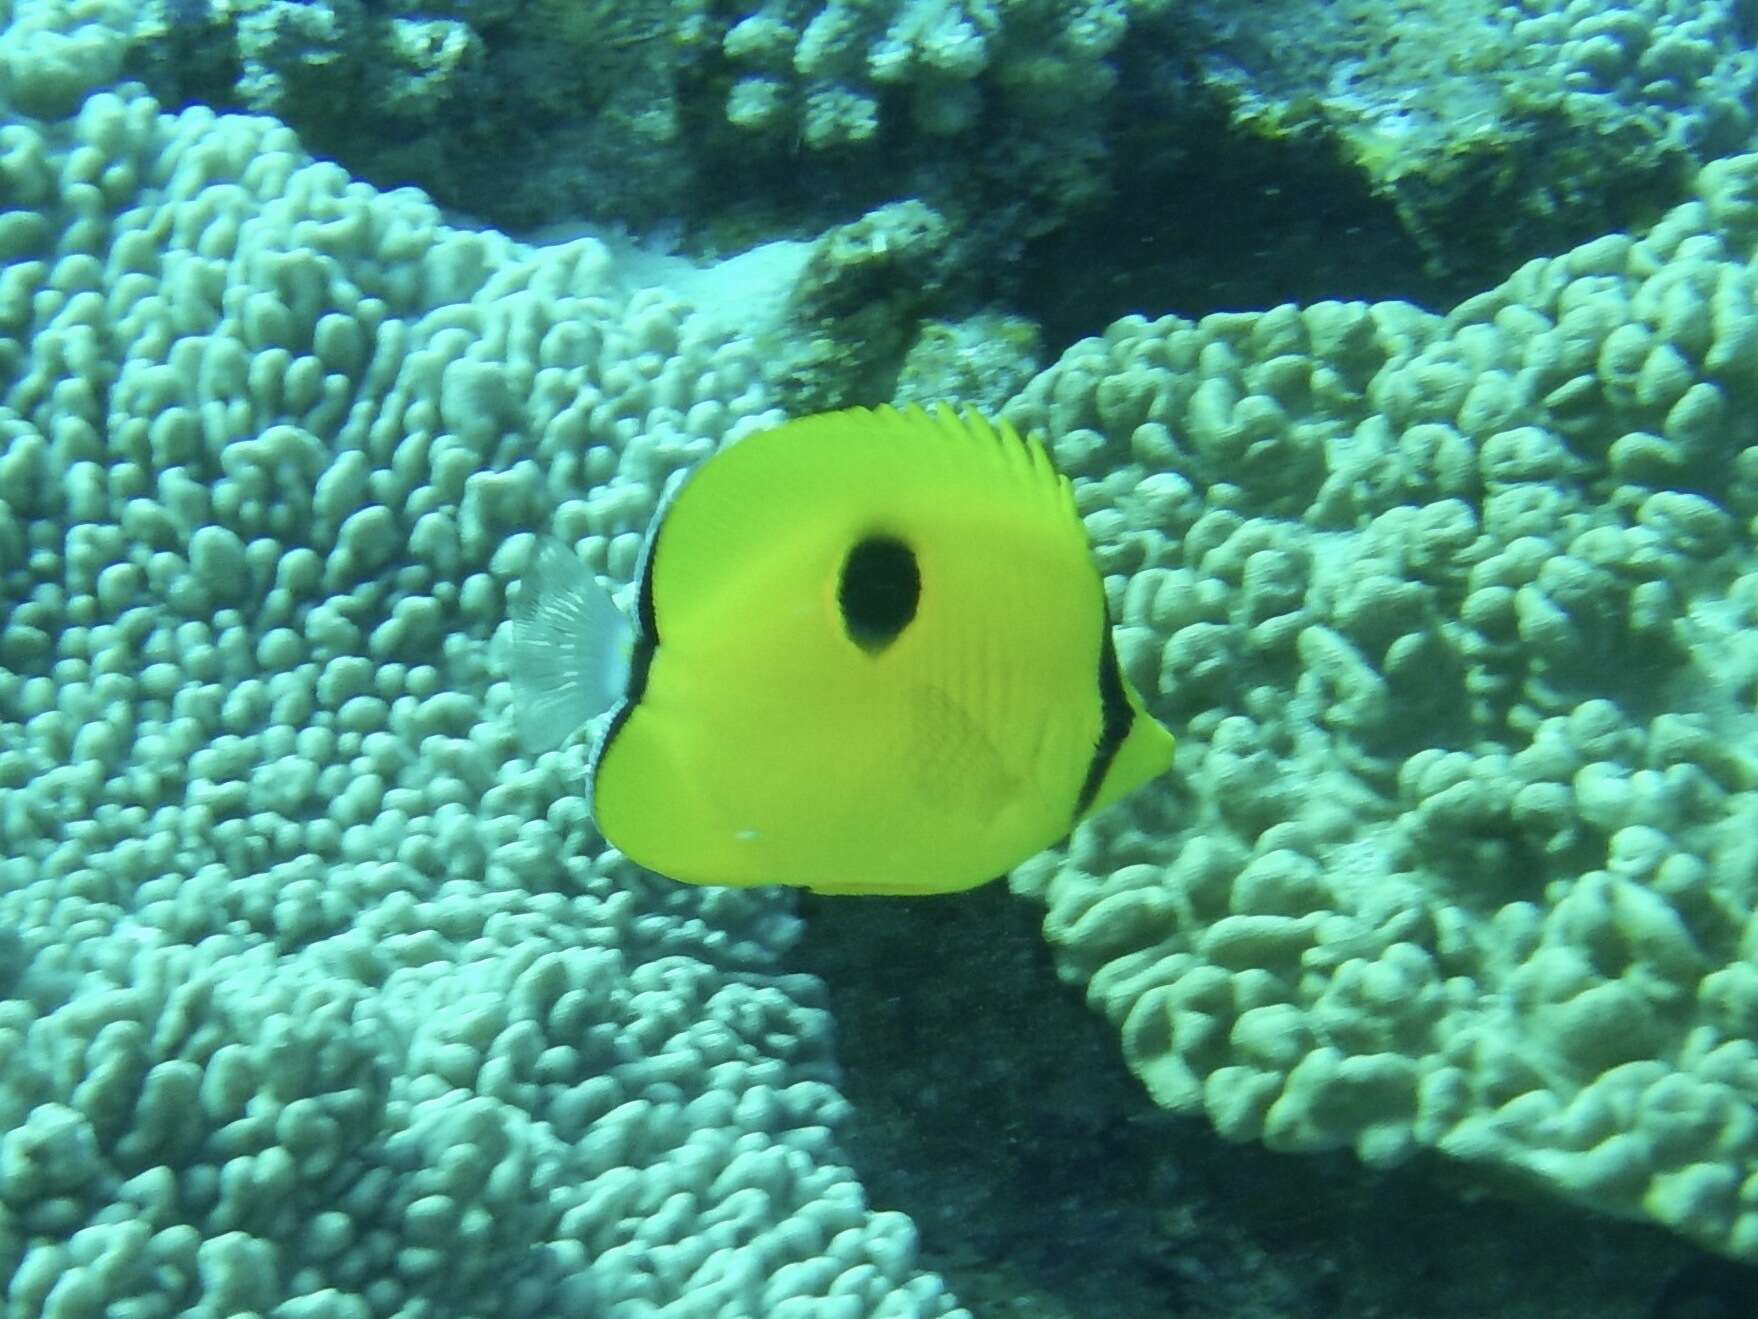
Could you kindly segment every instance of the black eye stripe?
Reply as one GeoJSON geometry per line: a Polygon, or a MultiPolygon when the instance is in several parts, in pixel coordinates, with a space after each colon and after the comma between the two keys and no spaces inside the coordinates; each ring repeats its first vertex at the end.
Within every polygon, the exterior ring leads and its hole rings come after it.
{"type": "Polygon", "coordinates": [[[838,589],[838,601],[846,633],[854,643],[869,654],[878,654],[891,645],[915,616],[920,595],[920,572],[914,551],[900,539],[882,534],[864,537],[849,552],[842,565],[838,589]]]}

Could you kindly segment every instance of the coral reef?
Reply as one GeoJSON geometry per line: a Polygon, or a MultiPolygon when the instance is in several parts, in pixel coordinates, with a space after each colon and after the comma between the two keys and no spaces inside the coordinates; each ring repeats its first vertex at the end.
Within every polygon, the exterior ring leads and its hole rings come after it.
{"type": "MultiPolygon", "coordinates": [[[[0,1266],[18,1314],[393,1314],[496,1313],[961,1315],[899,1215],[870,1211],[836,1144],[844,1120],[819,984],[782,970],[797,924],[787,895],[680,888],[640,875],[587,828],[578,748],[527,761],[511,742],[496,631],[537,529],[571,539],[594,569],[626,583],[665,482],[722,443],[795,407],[894,393],[1008,395],[1039,351],[1029,323],[997,317],[914,324],[985,285],[973,253],[998,265],[1105,189],[1114,68],[1139,57],[1163,72],[1166,10],[1146,4],[904,6],[774,4],[733,24],[706,6],[558,5],[534,36],[506,6],[237,5],[13,0],[0,47],[0,838],[0,1266]],[[363,185],[267,118],[163,111],[121,71],[181,76],[286,114],[381,75],[397,114],[457,125],[497,93],[486,56],[508,39],[535,97],[569,70],[581,102],[545,101],[521,150],[498,151],[505,115],[456,140],[486,170],[555,157],[518,202],[534,218],[591,198],[639,223],[700,177],[699,150],[804,175],[793,191],[726,211],[725,233],[809,227],[834,197],[842,227],[702,273],[594,237],[536,246],[450,225],[424,196],[363,185]],[[932,144],[896,156],[921,199],[875,206],[840,189],[898,135],[932,144]],[[998,148],[964,199],[923,163],[999,125],[998,148]],[[1070,116],[1032,116],[1069,78],[1089,88],[1070,116]],[[708,307],[744,280],[761,307],[708,307]]],[[[1348,1148],[1381,1165],[1431,1150],[1758,1260],[1758,339],[1758,156],[1714,161],[1658,224],[1536,261],[1442,317],[1404,303],[1327,301],[1191,320],[1131,316],[1076,344],[1005,406],[1076,478],[1133,679],[1184,737],[1178,777],[1021,871],[1064,971],[1121,1032],[1126,1060],[1161,1103],[1278,1150],[1348,1148]]],[[[1502,6],[1489,16],[1551,51],[1535,124],[1624,125],[1604,140],[1657,182],[1746,134],[1745,7],[1502,6]]],[[[1547,132],[1501,137],[1451,110],[1481,68],[1390,110],[1393,62],[1352,68],[1321,105],[1293,85],[1251,94],[1247,34],[1194,5],[1183,49],[1248,132],[1333,134],[1441,260],[1473,249],[1434,220],[1476,173],[1438,160],[1515,161],[1547,132]]],[[[392,173],[453,168],[419,141],[392,173]]],[[[1570,156],[1587,199],[1617,176],[1570,156]]],[[[337,132],[359,117],[353,90],[330,98],[337,132]]],[[[1509,165],[1506,212],[1538,203],[1509,165]]]]}
{"type": "Polygon", "coordinates": [[[1397,1162],[1424,1148],[1530,1178],[1555,1193],[1608,1212],[1652,1219],[1731,1256],[1758,1260],[1758,659],[1757,329],[1758,157],[1741,155],[1704,168],[1694,198],[1640,238],[1613,234],[1523,269],[1443,318],[1400,304],[1326,303],[1188,320],[1129,318],[1076,345],[1006,408],[1011,421],[1047,432],[1079,491],[1113,589],[1121,658],[1158,713],[1182,730],[1178,791],[1138,799],[1015,876],[1019,890],[1041,897],[1062,968],[1121,1030],[1126,1058],[1163,1105],[1204,1111],[1224,1135],[1292,1151],[1351,1146],[1369,1162],[1397,1162]]]}
{"type": "MultiPolygon", "coordinates": [[[[1119,262],[1165,261],[1149,244],[1164,200],[1201,197],[1204,217],[1252,211],[1258,192],[1285,184],[1285,240],[1252,255],[1209,246],[1205,262],[1236,278],[1272,272],[1284,295],[1305,297],[1306,235],[1390,222],[1399,240],[1360,240],[1357,264],[1395,265],[1394,287],[1331,288],[1330,295],[1433,297],[1483,287],[1529,256],[1651,220],[1680,198],[1697,165],[1750,143],[1758,84],[1751,15],[1734,0],[1468,0],[1440,12],[1411,0],[1282,0],[1243,7],[1229,0],[762,0],[731,7],[704,3],[446,3],[256,0],[152,0],[133,15],[127,65],[170,104],[192,99],[279,115],[314,148],[380,184],[418,183],[447,205],[515,229],[582,217],[644,230],[681,224],[697,250],[728,251],[768,237],[809,235],[887,202],[915,196],[945,217],[979,294],[1035,309],[1034,285],[1067,260],[1062,248],[1032,245],[1087,218],[1113,232],[1119,262]],[[1316,175],[1298,182],[1285,177],[1291,153],[1316,175]]],[[[1179,271],[1161,300],[1180,309],[1222,307],[1233,280],[1179,271]]],[[[969,312],[953,298],[939,312],[969,312]]]]}
{"type": "Polygon", "coordinates": [[[291,131],[265,118],[165,113],[138,88],[102,89],[123,55],[116,14],[85,3],[33,9],[0,34],[0,95],[14,108],[0,135],[0,558],[0,1268],[9,1316],[541,1314],[963,1315],[935,1275],[919,1270],[909,1220],[869,1210],[835,1143],[849,1108],[836,1092],[821,987],[779,962],[798,928],[787,895],[690,889],[641,876],[588,829],[578,747],[529,762],[514,749],[494,638],[537,528],[552,526],[580,544],[593,566],[626,581],[663,483],[726,438],[776,416],[753,341],[663,289],[629,287],[605,244],[588,238],[539,249],[447,227],[423,196],[378,192],[305,155],[291,131]]]}
{"type": "Polygon", "coordinates": [[[929,321],[921,325],[899,368],[893,401],[926,405],[936,401],[957,400],[986,411],[995,411],[1023,387],[1042,366],[1042,342],[1036,326],[1025,318],[989,311],[957,322],[929,321]]]}
{"type": "Polygon", "coordinates": [[[955,898],[856,903],[802,894],[803,932],[789,959],[826,983],[843,1093],[857,1109],[843,1142],[872,1199],[912,1216],[925,1252],[975,1315],[1026,1313],[1046,1319],[1129,1319],[1172,1314],[1197,1319],[1273,1319],[1328,1315],[1415,1315],[1457,1319],[1686,1319],[1692,1308],[1663,1299],[1696,1274],[1727,1277],[1727,1301],[1716,1310],[1713,1293],[1692,1300],[1705,1314],[1746,1315],[1758,1290],[1758,1269],[1706,1254],[1648,1223],[1619,1222],[1434,1158],[1369,1167],[1348,1151],[1294,1156],[1220,1139],[1204,1118],[1157,1108],[1122,1062],[1114,1030],[1058,979],[1040,929],[1042,908],[994,885],[955,898]]]}
{"type": "Polygon", "coordinates": [[[773,375],[792,412],[822,411],[851,404],[880,402],[893,396],[902,362],[918,336],[918,323],[944,286],[953,280],[946,221],[922,202],[910,201],[883,206],[851,223],[832,228],[818,239],[790,292],[773,375]]]}
{"type": "Polygon", "coordinates": [[[632,4],[547,0],[533,5],[246,1],[153,0],[135,21],[130,66],[169,100],[194,95],[283,117],[314,145],[378,180],[420,182],[444,201],[508,226],[582,216],[644,227],[682,217],[736,237],[740,226],[719,212],[727,201],[759,211],[765,234],[852,218],[813,179],[865,208],[913,190],[907,173],[934,171],[932,146],[974,138],[982,121],[999,115],[1012,124],[1009,171],[1014,185],[1031,169],[1045,176],[1030,191],[1049,206],[1066,184],[1089,196],[1103,172],[1101,126],[1115,73],[1108,60],[1132,27],[1164,15],[1167,0],[1031,0],[1013,4],[773,0],[743,14],[699,1],[632,4]],[[904,175],[885,163],[890,186],[852,185],[881,166],[880,142],[910,158],[904,175]],[[804,183],[771,200],[763,194],[796,171],[801,152],[814,163],[804,183]]]}
{"type": "Polygon", "coordinates": [[[1683,195],[1696,165],[1750,145],[1758,101],[1758,59],[1752,51],[1752,18],[1739,3],[1684,3],[1679,0],[1472,0],[1440,9],[1410,0],[1283,0],[1273,21],[1229,5],[1193,5],[1189,36],[1203,83],[1223,97],[1242,136],[1297,137],[1336,153],[1374,193],[1387,199],[1433,265],[1486,284],[1530,255],[1555,251],[1608,230],[1649,222],[1683,195]]]}

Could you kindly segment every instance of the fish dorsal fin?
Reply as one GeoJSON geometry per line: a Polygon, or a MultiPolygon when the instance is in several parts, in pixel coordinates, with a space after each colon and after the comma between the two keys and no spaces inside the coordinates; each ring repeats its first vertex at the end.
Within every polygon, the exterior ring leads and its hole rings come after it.
{"type": "Polygon", "coordinates": [[[656,619],[661,641],[667,628],[663,613],[688,611],[693,603],[721,599],[724,580],[762,578],[752,567],[769,554],[796,552],[819,531],[833,542],[847,538],[851,527],[867,526],[876,531],[967,524],[974,535],[1005,533],[1010,524],[1025,543],[1042,543],[1046,525],[1055,529],[1063,551],[1087,556],[1085,536],[1069,482],[1056,471],[1040,442],[973,412],[956,412],[942,404],[930,412],[916,406],[856,408],[801,418],[733,442],[683,484],[655,528],[648,584],[657,594],[656,619]]]}

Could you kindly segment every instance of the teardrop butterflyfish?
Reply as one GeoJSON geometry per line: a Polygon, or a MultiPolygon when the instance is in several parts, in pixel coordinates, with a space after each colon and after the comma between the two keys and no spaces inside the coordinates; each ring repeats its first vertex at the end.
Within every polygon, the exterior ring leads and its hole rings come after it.
{"type": "Polygon", "coordinates": [[[1000,876],[1171,766],[1173,736],[1148,714],[1118,664],[1103,587],[1071,489],[1038,440],[970,411],[858,408],[795,419],[729,443],[684,478],[656,515],[641,557],[634,619],[625,616],[569,547],[541,539],[512,608],[510,662],[515,720],[526,750],[540,753],[589,725],[597,736],[587,784],[594,820],[608,842],[637,864],[676,880],[713,885],[787,884],[827,893],[917,894],[963,890],[1000,876]]]}

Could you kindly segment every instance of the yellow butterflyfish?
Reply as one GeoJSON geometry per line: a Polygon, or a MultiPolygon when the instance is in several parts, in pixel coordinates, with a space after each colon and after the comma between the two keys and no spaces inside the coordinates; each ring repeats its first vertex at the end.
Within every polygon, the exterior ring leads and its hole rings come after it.
{"type": "Polygon", "coordinates": [[[1102,585],[1070,487],[1037,440],[970,412],[856,408],[793,420],[728,444],[688,475],[656,516],[642,555],[634,620],[627,619],[572,551],[552,539],[540,544],[513,608],[511,661],[516,721],[528,750],[551,749],[586,724],[599,735],[589,774],[592,815],[606,839],[639,865],[681,881],[719,885],[789,884],[827,893],[915,894],[961,890],[995,878],[1063,837],[1079,822],[1170,768],[1173,736],[1148,714],[1118,664],[1102,585]]]}

